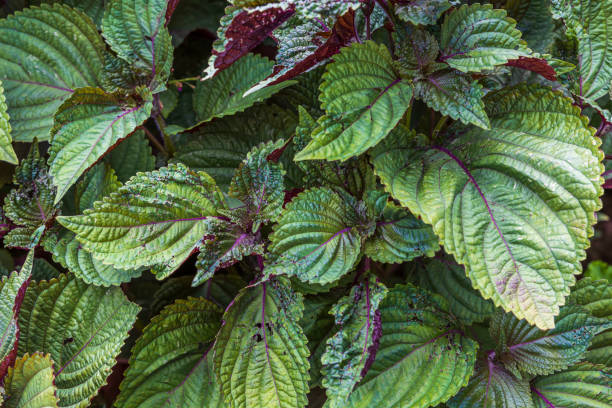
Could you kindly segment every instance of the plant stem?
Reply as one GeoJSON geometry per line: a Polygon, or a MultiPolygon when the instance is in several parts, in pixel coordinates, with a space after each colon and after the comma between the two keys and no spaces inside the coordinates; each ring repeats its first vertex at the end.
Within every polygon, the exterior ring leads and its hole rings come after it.
{"type": "Polygon", "coordinates": [[[168,155],[168,153],[164,147],[150,131],[144,126],[142,126],[142,128],[148,138],[157,149],[161,152],[166,155],[168,155]]]}
{"type": "Polygon", "coordinates": [[[199,76],[195,76],[197,77],[192,77],[176,79],[168,81],[168,84],[177,84],[185,82],[192,82],[201,80],[201,77],[199,76]]]}
{"type": "Polygon", "coordinates": [[[448,116],[442,116],[438,121],[434,128],[432,132],[432,139],[437,141],[437,137],[441,130],[448,120],[448,116]]]}
{"type": "Polygon", "coordinates": [[[172,157],[176,150],[174,145],[170,137],[165,130],[166,127],[165,122],[161,116],[161,108],[159,102],[159,98],[156,98],[155,100],[157,107],[157,114],[152,116],[152,118],[159,132],[163,137],[165,149],[170,157],[172,157]]]}

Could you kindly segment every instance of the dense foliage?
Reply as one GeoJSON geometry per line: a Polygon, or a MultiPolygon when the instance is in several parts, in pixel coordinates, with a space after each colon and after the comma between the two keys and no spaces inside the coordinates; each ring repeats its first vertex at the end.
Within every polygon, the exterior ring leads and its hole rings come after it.
{"type": "Polygon", "coordinates": [[[606,169],[612,150],[612,0],[338,0],[4,0],[0,2],[0,232],[0,401],[6,408],[87,407],[383,408],[387,407],[612,408],[612,267],[602,262],[584,263],[612,169],[606,169]]]}

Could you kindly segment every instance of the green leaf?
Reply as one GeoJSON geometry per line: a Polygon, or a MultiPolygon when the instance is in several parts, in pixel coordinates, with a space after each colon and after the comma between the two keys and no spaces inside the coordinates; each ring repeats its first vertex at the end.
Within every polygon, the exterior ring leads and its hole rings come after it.
{"type": "Polygon", "coordinates": [[[432,257],[439,248],[438,240],[431,227],[415,217],[408,210],[387,202],[381,218],[377,223],[374,235],[366,240],[364,247],[365,255],[378,262],[391,263],[399,263],[406,262],[423,255],[432,257]]]}
{"type": "Polygon", "coordinates": [[[8,110],[11,116],[12,136],[17,141],[48,140],[54,114],[59,106],[78,88],[99,85],[101,72],[104,65],[104,43],[91,19],[81,12],[61,4],[43,5],[26,9],[0,21],[0,46],[4,51],[0,57],[0,79],[4,84],[8,110]]]}
{"type": "Polygon", "coordinates": [[[349,295],[342,298],[328,312],[334,316],[337,332],[327,340],[325,351],[321,358],[323,379],[322,384],[326,389],[328,400],[327,404],[331,407],[344,407],[347,399],[356,384],[367,371],[367,363],[376,354],[376,344],[380,335],[380,314],[378,326],[376,322],[379,305],[387,293],[387,289],[382,283],[378,283],[372,274],[369,279],[353,287],[349,295]]]}
{"type": "Polygon", "coordinates": [[[18,159],[12,146],[11,129],[9,121],[9,116],[7,112],[6,99],[4,95],[4,89],[1,80],[0,83],[0,160],[2,160],[12,164],[18,164],[18,159]]]}
{"type": "Polygon", "coordinates": [[[600,260],[596,260],[589,263],[585,272],[584,273],[584,277],[589,277],[593,279],[604,279],[608,280],[608,282],[612,283],[612,266],[600,260]]]}
{"type": "Polygon", "coordinates": [[[274,227],[274,231],[269,237],[271,243],[268,249],[270,256],[270,264],[266,268],[266,274],[284,274],[295,276],[304,281],[322,284],[338,280],[341,276],[350,271],[360,258],[361,240],[359,229],[360,219],[357,209],[357,201],[346,194],[341,195],[328,188],[317,188],[304,191],[287,204],[278,222],[274,227]]]}
{"type": "Polygon", "coordinates": [[[612,284],[606,280],[596,280],[589,277],[585,277],[579,280],[568,298],[568,303],[580,305],[592,315],[596,317],[612,320],[612,284]]]}
{"type": "Polygon", "coordinates": [[[521,377],[521,372],[529,374],[544,375],[559,371],[579,361],[584,355],[593,337],[607,323],[600,319],[595,319],[583,308],[575,305],[563,306],[560,313],[556,318],[554,329],[543,331],[534,326],[530,326],[525,320],[519,320],[511,314],[506,314],[500,309],[492,318],[489,328],[491,336],[497,343],[498,359],[517,377],[521,377]]]}
{"type": "Polygon", "coordinates": [[[612,366],[612,330],[608,330],[596,335],[593,339],[592,343],[585,357],[585,360],[595,364],[602,364],[609,367],[612,366]]]}
{"type": "Polygon", "coordinates": [[[266,224],[275,219],[280,215],[284,201],[285,194],[284,179],[284,171],[281,164],[274,162],[270,155],[282,148],[285,144],[284,140],[280,140],[260,145],[251,150],[236,171],[229,188],[229,195],[241,201],[245,205],[232,211],[237,217],[248,220],[248,224],[252,224],[252,232],[257,232],[261,224],[266,224]]]}
{"type": "Polygon", "coordinates": [[[465,336],[455,326],[447,304],[443,298],[421,290],[411,285],[397,286],[390,290],[380,305],[382,325],[382,335],[375,360],[364,378],[351,395],[345,407],[355,408],[403,406],[424,407],[434,406],[447,400],[466,384],[473,370],[478,344],[465,336]]]}
{"type": "Polygon", "coordinates": [[[436,258],[429,261],[423,267],[418,269],[419,284],[423,287],[439,294],[445,298],[449,305],[451,312],[466,324],[471,324],[475,322],[481,322],[490,317],[495,310],[492,302],[483,298],[473,287],[466,275],[464,267],[455,263],[451,256],[445,256],[442,258],[436,258]]]}
{"type": "Polygon", "coordinates": [[[515,27],[516,21],[508,17],[505,10],[495,9],[489,4],[482,5],[477,3],[469,6],[464,5],[447,15],[441,28],[440,46],[442,53],[441,59],[452,67],[464,72],[478,72],[491,69],[498,65],[505,64],[508,60],[515,59],[522,55],[527,55],[520,42],[521,34],[515,27]]]}
{"type": "Polygon", "coordinates": [[[0,379],[2,379],[6,373],[6,369],[11,365],[15,357],[13,351],[17,350],[17,342],[19,338],[18,316],[25,291],[30,281],[33,263],[34,251],[30,250],[22,267],[20,272],[16,271],[4,277],[0,280],[0,379]]]}
{"type": "Polygon", "coordinates": [[[202,172],[196,173],[179,164],[169,166],[153,172],[137,174],[116,192],[102,200],[95,203],[93,209],[86,210],[81,216],[58,217],[58,221],[76,234],[84,249],[91,252],[93,256],[107,264],[123,269],[133,269],[150,266],[159,279],[165,278],[182,264],[219,220],[217,216],[217,210],[225,206],[224,199],[211,177],[202,172]]]}
{"type": "Polygon", "coordinates": [[[50,173],[53,177],[53,183],[59,189],[55,200],[56,204],[84,172],[95,163],[110,149],[118,142],[129,135],[139,125],[151,115],[152,103],[138,104],[134,101],[122,101],[116,96],[105,94],[102,90],[94,88],[84,88],[75,92],[59,109],[55,117],[55,121],[52,131],[52,143],[49,152],[50,173]]]}
{"type": "Polygon", "coordinates": [[[120,387],[120,393],[115,405],[119,408],[203,407],[220,408],[224,406],[220,386],[215,379],[212,369],[212,345],[221,321],[222,312],[220,308],[208,300],[191,297],[185,300],[180,299],[163,309],[160,314],[154,317],[132,349],[128,367],[120,387]]]}
{"type": "Polygon", "coordinates": [[[48,354],[34,353],[30,355],[27,354],[16,360],[14,367],[9,368],[8,374],[5,383],[5,390],[8,397],[2,406],[6,408],[58,408],[58,400],[54,383],[54,371],[53,362],[48,354]]]}
{"type": "Polygon", "coordinates": [[[154,170],[156,160],[152,153],[152,150],[142,130],[137,130],[129,136],[118,143],[104,158],[111,166],[115,170],[118,180],[123,183],[127,181],[138,172],[148,172],[154,170]]]}
{"type": "Polygon", "coordinates": [[[217,336],[214,360],[216,374],[221,383],[226,402],[236,408],[250,407],[255,408],[298,408],[306,406],[308,387],[308,350],[306,346],[306,338],[298,324],[303,308],[301,296],[293,293],[289,287],[278,281],[267,281],[256,286],[243,289],[226,311],[223,317],[224,323],[217,336]]]}
{"type": "Polygon", "coordinates": [[[62,275],[57,279],[43,281],[29,286],[19,316],[19,323],[21,331],[18,354],[31,353],[37,351],[49,353],[56,365],[56,375],[55,382],[60,407],[86,407],[91,399],[104,384],[114,365],[117,357],[140,308],[129,301],[118,286],[110,289],[87,285],[79,280],[62,275]]]}
{"type": "Polygon", "coordinates": [[[15,170],[14,182],[17,186],[5,197],[3,209],[7,218],[18,227],[11,230],[4,238],[4,246],[11,247],[27,248],[37,244],[47,225],[51,222],[58,212],[58,208],[53,202],[56,190],[52,183],[44,158],[40,157],[37,143],[33,143],[30,148],[28,155],[15,170]]]}
{"type": "Polygon", "coordinates": [[[136,72],[141,72],[150,77],[149,88],[155,93],[163,90],[170,74],[173,60],[173,49],[170,35],[165,25],[166,21],[166,11],[168,2],[164,0],[110,0],[106,6],[102,22],[102,34],[113,51],[121,58],[130,64],[136,72]]]}
{"type": "Polygon", "coordinates": [[[67,194],[66,198],[72,198],[75,203],[75,213],[81,213],[86,209],[93,207],[94,202],[102,199],[106,196],[117,190],[122,184],[118,180],[114,171],[110,165],[103,163],[99,163],[86,172],[82,178],[74,186],[74,194],[71,196],[67,194]]]}
{"type": "Polygon", "coordinates": [[[478,360],[473,375],[466,386],[446,404],[451,408],[535,408],[530,394],[528,379],[519,379],[505,369],[504,366],[494,360],[495,356],[495,352],[489,352],[489,354],[478,360]]]}
{"type": "Polygon", "coordinates": [[[472,80],[469,76],[458,74],[453,70],[440,70],[429,75],[423,80],[415,82],[415,97],[422,100],[431,108],[454,119],[459,120],[466,124],[473,124],[485,129],[489,129],[490,125],[482,99],[483,95],[482,88],[477,82],[472,80]]]}
{"type": "Polygon", "coordinates": [[[362,153],[379,142],[394,128],[410,105],[413,92],[410,83],[401,79],[395,70],[391,55],[385,46],[369,41],[363,44],[356,43],[343,49],[336,55],[324,74],[324,81],[320,87],[322,107],[326,112],[327,121],[318,123],[325,129],[313,134],[313,139],[306,148],[295,156],[295,160],[323,159],[328,160],[344,160],[362,153]]]}
{"type": "Polygon", "coordinates": [[[549,376],[536,378],[532,385],[533,399],[537,408],[561,407],[566,408],[602,408],[612,406],[612,388],[611,384],[612,370],[608,367],[586,363],[580,363],[565,371],[549,376]]]}
{"type": "Polygon", "coordinates": [[[375,170],[390,193],[412,212],[431,225],[448,253],[453,254],[458,262],[465,265],[468,277],[485,298],[542,329],[554,328],[554,318],[581,268],[580,262],[589,244],[595,212],[600,206],[601,184],[601,152],[586,119],[570,101],[546,88],[522,85],[490,94],[485,99],[492,130],[473,128],[458,134],[445,146],[434,146],[425,150],[414,148],[414,136],[405,132],[397,132],[372,152],[375,170]]]}
{"type": "Polygon", "coordinates": [[[244,95],[251,87],[267,77],[273,72],[274,62],[264,57],[254,54],[248,54],[212,78],[197,83],[193,98],[193,103],[197,120],[201,122],[207,122],[216,117],[221,117],[234,114],[242,111],[256,103],[262,101],[282,89],[295,83],[295,81],[288,81],[261,89],[250,94],[244,95]]]}
{"type": "Polygon", "coordinates": [[[433,25],[443,13],[451,7],[451,1],[447,0],[412,0],[407,2],[398,2],[395,6],[395,11],[399,19],[417,25],[433,25]]]}

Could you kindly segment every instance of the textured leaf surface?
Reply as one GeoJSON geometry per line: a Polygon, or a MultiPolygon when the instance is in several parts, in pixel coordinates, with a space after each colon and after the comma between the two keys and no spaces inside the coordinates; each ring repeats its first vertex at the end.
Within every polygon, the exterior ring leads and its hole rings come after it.
{"type": "Polygon", "coordinates": [[[600,365],[595,365],[588,363],[580,363],[565,371],[549,376],[537,378],[532,385],[533,399],[537,408],[563,407],[568,408],[603,408],[612,406],[612,388],[611,384],[612,372],[610,368],[600,365]]]}
{"type": "Polygon", "coordinates": [[[497,358],[504,363],[505,367],[519,377],[521,371],[529,374],[546,375],[561,370],[579,361],[584,355],[594,335],[605,326],[605,321],[592,318],[584,308],[573,305],[563,306],[556,319],[554,329],[543,331],[534,326],[530,326],[525,320],[519,320],[511,314],[507,314],[500,310],[492,318],[490,326],[490,335],[496,340],[499,353],[497,358]]]}
{"type": "Polygon", "coordinates": [[[323,284],[334,281],[351,270],[360,257],[361,240],[357,226],[359,225],[359,215],[356,208],[357,204],[355,199],[347,195],[342,196],[328,188],[315,188],[301,193],[287,204],[273,232],[270,236],[271,243],[268,249],[271,255],[271,264],[266,268],[267,273],[294,275],[304,281],[323,284]]]}
{"type": "Polygon", "coordinates": [[[16,141],[48,140],[54,114],[57,109],[77,88],[99,85],[100,72],[104,64],[104,43],[91,19],[81,12],[64,5],[56,4],[51,6],[44,4],[40,7],[32,7],[0,21],[0,46],[4,50],[0,58],[0,79],[3,83],[13,132],[12,136],[16,141]]]}
{"type": "Polygon", "coordinates": [[[585,360],[597,364],[602,364],[611,367],[612,365],[612,330],[608,330],[595,336],[590,347],[585,356],[585,360]]]}
{"type": "Polygon", "coordinates": [[[244,288],[223,316],[224,323],[217,337],[214,360],[216,373],[221,383],[226,400],[232,407],[241,408],[247,407],[258,408],[298,408],[306,406],[308,387],[308,350],[306,346],[307,340],[298,324],[303,308],[302,300],[286,286],[276,281],[268,281],[253,287],[244,288]]]}
{"type": "Polygon", "coordinates": [[[193,104],[198,122],[205,122],[217,117],[221,117],[243,111],[255,103],[266,99],[283,88],[290,86],[293,82],[288,81],[281,84],[270,86],[244,96],[245,92],[272,73],[274,62],[264,57],[254,54],[247,54],[214,77],[197,83],[193,98],[193,104]]]}
{"type": "Polygon", "coordinates": [[[54,371],[53,362],[48,354],[44,355],[39,353],[35,353],[31,355],[27,354],[16,360],[14,367],[10,368],[5,383],[5,390],[8,398],[4,402],[3,407],[8,408],[58,408],[58,401],[54,384],[54,371]]]}
{"type": "Polygon", "coordinates": [[[420,285],[437,293],[444,297],[449,305],[451,312],[463,322],[469,324],[476,322],[481,322],[491,316],[494,311],[493,303],[489,300],[485,300],[473,287],[466,275],[465,270],[461,265],[456,264],[451,257],[447,256],[439,259],[433,259],[426,263],[424,267],[419,269],[418,273],[420,285]]]}
{"type": "Polygon", "coordinates": [[[415,96],[423,101],[431,108],[466,124],[470,123],[488,130],[490,125],[482,99],[483,95],[482,88],[477,82],[473,81],[467,76],[458,74],[451,70],[444,70],[433,73],[423,80],[415,82],[415,96]]]}
{"type": "Polygon", "coordinates": [[[6,99],[4,95],[4,89],[1,80],[0,82],[0,160],[8,162],[12,164],[17,164],[18,160],[16,155],[12,146],[11,127],[9,121],[9,116],[7,112],[6,99]]]}
{"type": "Polygon", "coordinates": [[[395,127],[409,106],[413,94],[411,84],[400,78],[394,67],[390,52],[385,46],[369,41],[363,44],[354,44],[345,48],[336,56],[324,75],[324,81],[320,87],[322,107],[325,111],[330,121],[335,122],[334,126],[316,134],[306,148],[296,155],[295,160],[323,159],[328,160],[344,160],[362,153],[379,142],[395,127]]]}
{"type": "Polygon", "coordinates": [[[203,407],[220,408],[224,406],[219,384],[215,380],[212,368],[212,344],[216,333],[220,325],[222,313],[220,308],[211,302],[202,298],[189,298],[185,300],[179,300],[163,309],[160,314],[154,317],[132,349],[129,366],[120,387],[120,393],[116,404],[117,408],[203,407]]]}
{"type": "Polygon", "coordinates": [[[102,22],[102,33],[107,42],[117,55],[129,63],[137,70],[143,70],[150,74],[149,86],[154,92],[163,89],[170,73],[173,60],[173,51],[170,34],[165,26],[166,19],[167,0],[109,0],[102,22]]]}
{"type": "Polygon", "coordinates": [[[376,278],[372,277],[362,283],[353,287],[349,295],[342,298],[328,311],[334,316],[337,332],[327,340],[325,351],[321,358],[323,379],[322,384],[326,389],[328,400],[327,404],[331,407],[344,407],[347,399],[353,388],[367,371],[366,363],[376,355],[376,346],[372,345],[379,340],[380,332],[380,322],[377,328],[376,322],[379,304],[387,293],[387,288],[381,283],[376,282],[376,278]]]}
{"type": "Polygon", "coordinates": [[[445,147],[435,146],[424,152],[412,148],[411,137],[407,133],[386,141],[372,153],[375,170],[391,194],[414,213],[431,225],[448,252],[454,255],[458,262],[465,265],[468,277],[485,298],[492,298],[495,304],[543,329],[554,328],[554,317],[563,303],[576,274],[581,272],[580,262],[592,234],[593,212],[599,208],[601,157],[593,131],[569,100],[545,88],[520,86],[499,91],[485,98],[492,130],[474,128],[456,138],[445,147]]]}
{"type": "Polygon", "coordinates": [[[121,140],[111,152],[104,157],[114,170],[120,182],[125,183],[138,172],[147,172],[155,169],[155,156],[153,156],[151,147],[148,142],[142,130],[138,130],[125,139],[121,140]]]}
{"type": "Polygon", "coordinates": [[[489,69],[525,54],[525,51],[520,49],[521,32],[515,29],[516,21],[508,17],[505,10],[495,9],[489,4],[482,5],[477,3],[469,6],[464,5],[447,15],[441,28],[441,37],[440,46],[442,53],[442,60],[452,67],[464,72],[478,72],[489,69]]]}
{"type": "Polygon", "coordinates": [[[400,19],[404,21],[409,22],[415,25],[430,25],[435,24],[439,17],[452,6],[450,0],[410,0],[407,2],[396,2],[395,11],[400,19]]]}
{"type": "Polygon", "coordinates": [[[444,299],[410,285],[396,287],[390,290],[380,305],[382,328],[382,334],[375,360],[365,377],[351,395],[346,406],[350,408],[383,406],[422,407],[434,406],[447,400],[465,384],[472,373],[478,347],[477,343],[461,334],[456,328],[444,299]]]}
{"type": "Polygon", "coordinates": [[[596,317],[612,320],[612,285],[609,281],[601,279],[596,280],[588,277],[583,277],[583,279],[579,280],[568,298],[568,303],[572,303],[580,305],[591,314],[596,317]]]}
{"type": "Polygon", "coordinates": [[[113,146],[131,133],[134,129],[148,118],[151,112],[152,106],[151,102],[136,104],[133,100],[126,103],[111,95],[105,94],[102,90],[94,88],[85,88],[77,91],[59,108],[52,131],[52,143],[49,153],[50,172],[53,177],[53,183],[58,189],[56,200],[58,202],[83,173],[94,164],[113,146]]]}
{"type": "Polygon", "coordinates": [[[494,353],[478,360],[473,375],[466,386],[460,390],[458,394],[451,399],[447,404],[451,408],[534,408],[529,389],[529,382],[525,379],[519,379],[504,368],[504,366],[494,361],[494,353]]]}
{"type": "Polygon", "coordinates": [[[380,221],[378,221],[374,235],[365,242],[364,248],[365,254],[374,261],[388,263],[399,263],[409,261],[421,255],[432,256],[439,248],[438,240],[430,226],[413,216],[410,212],[403,208],[397,206],[389,202],[385,207],[380,221]]]}
{"type": "Polygon", "coordinates": [[[217,210],[225,205],[223,197],[213,180],[205,173],[196,173],[179,164],[169,166],[153,172],[140,173],[131,179],[115,193],[101,201],[95,203],[93,209],[87,210],[80,216],[62,217],[58,218],[61,224],[75,233],[85,249],[91,252],[93,256],[117,268],[132,269],[143,267],[153,267],[153,271],[159,279],[166,277],[183,263],[218,220],[217,210]]]}
{"type": "Polygon", "coordinates": [[[29,286],[19,316],[19,322],[22,332],[19,344],[19,355],[39,351],[50,354],[55,364],[55,382],[60,407],[86,407],[91,399],[105,382],[127,335],[135,321],[140,308],[129,301],[118,287],[108,289],[89,285],[77,279],[62,275],[57,279],[43,281],[29,286]]]}

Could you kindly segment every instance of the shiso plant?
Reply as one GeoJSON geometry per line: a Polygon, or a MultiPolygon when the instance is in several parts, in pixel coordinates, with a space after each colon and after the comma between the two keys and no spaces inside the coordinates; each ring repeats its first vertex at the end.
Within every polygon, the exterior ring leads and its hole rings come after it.
{"type": "Polygon", "coordinates": [[[612,0],[264,0],[0,0],[0,235],[0,400],[3,407],[234,408],[427,408],[612,408],[612,268],[602,262],[584,263],[609,175],[606,159],[612,152],[612,0]]]}

